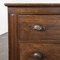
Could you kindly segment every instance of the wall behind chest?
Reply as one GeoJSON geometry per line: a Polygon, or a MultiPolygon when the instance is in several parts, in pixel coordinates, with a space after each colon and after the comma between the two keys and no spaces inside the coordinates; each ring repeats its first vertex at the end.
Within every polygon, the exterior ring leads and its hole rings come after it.
{"type": "Polygon", "coordinates": [[[8,20],[7,15],[8,17],[7,9],[8,8],[4,6],[4,3],[11,2],[13,1],[11,0],[0,0],[0,35],[4,33],[8,32],[8,20]]]}

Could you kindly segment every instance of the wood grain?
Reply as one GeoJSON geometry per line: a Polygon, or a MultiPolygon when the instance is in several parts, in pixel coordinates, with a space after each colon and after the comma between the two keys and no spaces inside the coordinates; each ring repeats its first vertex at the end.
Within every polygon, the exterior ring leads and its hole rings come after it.
{"type": "Polygon", "coordinates": [[[19,40],[24,42],[25,40],[25,42],[29,41],[34,42],[36,42],[34,41],[39,42],[39,40],[60,40],[60,15],[19,15],[18,18],[18,27],[19,25],[18,30],[18,38],[19,40]],[[44,31],[38,31],[33,29],[33,25],[40,25],[45,26],[46,30],[44,31]],[[37,40],[38,41],[36,41],[36,40],[37,40]]]}
{"type": "Polygon", "coordinates": [[[9,7],[9,13],[13,13],[20,14],[60,14],[60,8],[58,7],[16,7],[18,8],[14,7],[9,7]]]}
{"type": "Polygon", "coordinates": [[[18,56],[17,51],[17,32],[16,34],[17,29],[17,25],[16,14],[7,14],[10,16],[8,16],[9,20],[8,21],[9,25],[8,23],[9,29],[8,27],[9,33],[8,31],[9,35],[9,60],[17,60],[17,54],[18,56]]]}
{"type": "Polygon", "coordinates": [[[31,56],[32,53],[35,52],[40,52],[44,53],[45,57],[44,56],[43,60],[60,60],[60,44],[46,44],[34,43],[20,43],[20,60],[35,60],[37,59],[33,59],[31,56]]]}
{"type": "Polygon", "coordinates": [[[5,6],[12,7],[60,7],[60,3],[5,3],[5,6]]]}
{"type": "Polygon", "coordinates": [[[9,27],[8,25],[9,37],[9,60],[37,60],[32,58],[31,58],[30,54],[33,52],[38,51],[42,52],[46,55],[44,59],[45,60],[60,60],[60,4],[9,4],[9,3],[4,5],[8,6],[8,23],[9,27]],[[44,31],[37,31],[33,29],[33,25],[37,25],[36,24],[45,26],[46,28],[46,30],[44,31]]]}

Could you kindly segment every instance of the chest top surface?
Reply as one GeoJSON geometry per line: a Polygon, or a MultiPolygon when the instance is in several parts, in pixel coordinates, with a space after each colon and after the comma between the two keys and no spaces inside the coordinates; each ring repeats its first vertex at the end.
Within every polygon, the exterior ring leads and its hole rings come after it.
{"type": "Polygon", "coordinates": [[[6,6],[13,7],[19,7],[17,6],[24,7],[60,7],[60,4],[58,3],[5,3],[6,6]]]}

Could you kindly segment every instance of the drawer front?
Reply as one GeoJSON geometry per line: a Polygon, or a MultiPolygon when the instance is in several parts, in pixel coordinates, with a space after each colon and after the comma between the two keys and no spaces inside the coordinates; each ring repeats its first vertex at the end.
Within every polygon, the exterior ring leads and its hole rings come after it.
{"type": "Polygon", "coordinates": [[[33,42],[37,41],[36,42],[43,40],[47,40],[50,41],[48,40],[52,41],[50,40],[56,41],[60,40],[60,15],[19,15],[18,18],[18,39],[21,41],[26,41],[24,42],[31,41],[35,41],[33,42]]]}
{"type": "Polygon", "coordinates": [[[60,60],[60,45],[58,44],[46,44],[32,43],[20,43],[19,47],[20,45],[20,60],[60,60]]]}
{"type": "Polygon", "coordinates": [[[22,14],[60,14],[60,7],[12,7],[14,8],[10,7],[9,8],[9,13],[13,13],[22,14]]]}

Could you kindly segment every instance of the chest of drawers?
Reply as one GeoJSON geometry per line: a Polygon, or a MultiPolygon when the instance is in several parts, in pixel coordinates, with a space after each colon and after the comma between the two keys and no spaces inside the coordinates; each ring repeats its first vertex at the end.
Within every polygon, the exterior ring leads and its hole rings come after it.
{"type": "Polygon", "coordinates": [[[9,60],[60,60],[60,4],[22,4],[18,3],[20,4],[13,3],[15,4],[8,3],[4,5],[8,6],[8,22],[9,38],[9,60]]]}

